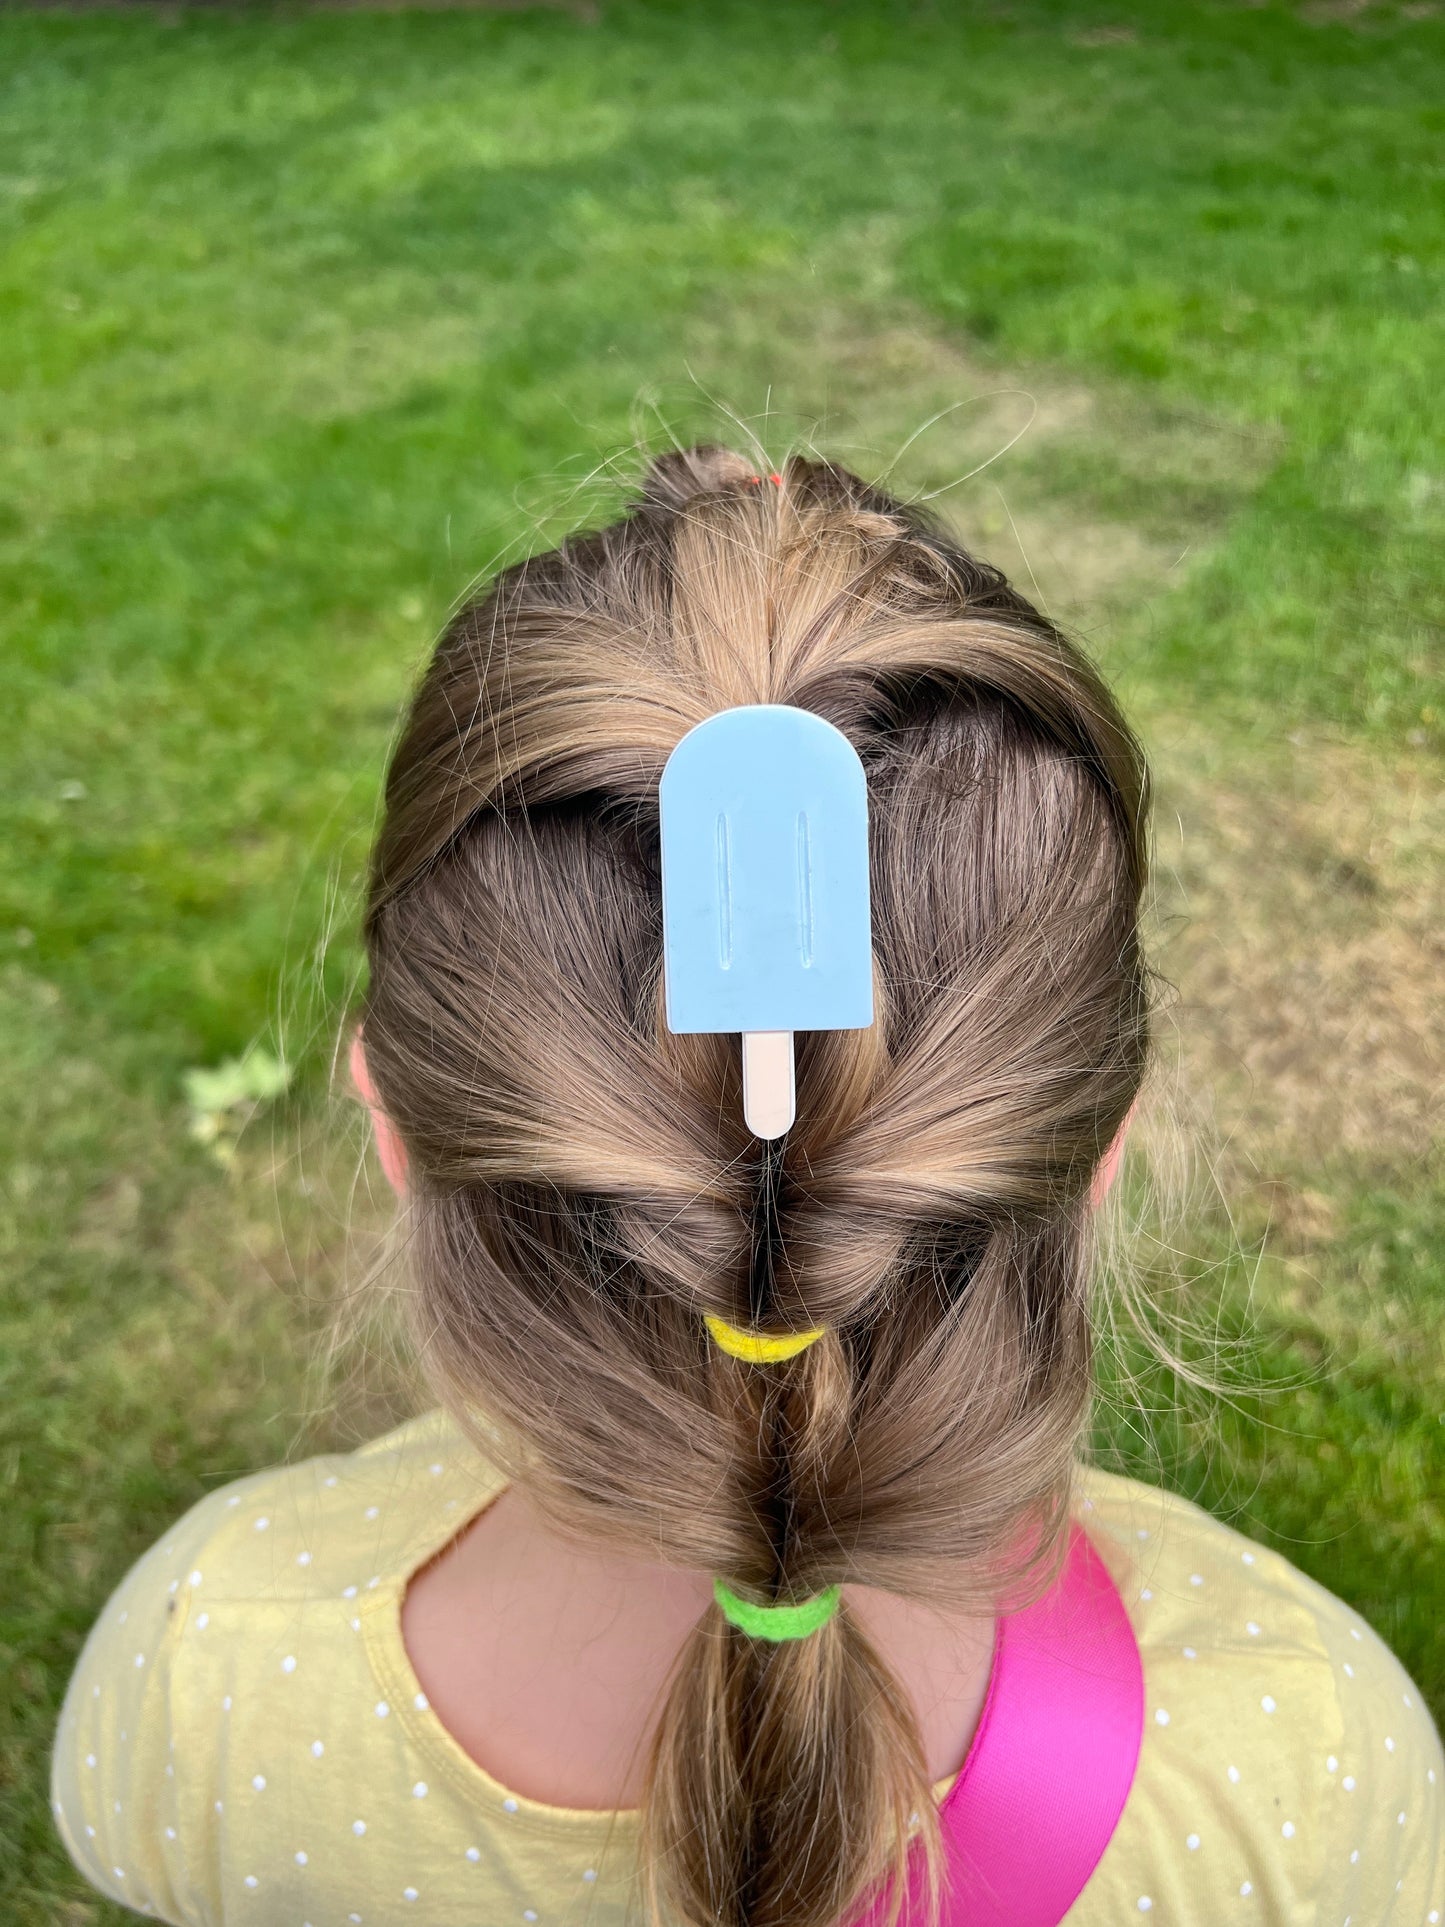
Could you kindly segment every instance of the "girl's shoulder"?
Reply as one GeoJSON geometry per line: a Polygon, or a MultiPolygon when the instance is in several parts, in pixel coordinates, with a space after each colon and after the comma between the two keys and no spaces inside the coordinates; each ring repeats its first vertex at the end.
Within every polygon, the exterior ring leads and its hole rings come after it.
{"type": "Polygon", "coordinates": [[[256,1806],[270,1781],[278,1712],[310,1723],[305,1755],[320,1762],[328,1749],[385,1748],[392,1723],[375,1717],[384,1689],[376,1687],[376,1660],[408,1579],[502,1488],[503,1481],[444,1414],[433,1411],[349,1453],[326,1455],[252,1474],[205,1496],[147,1551],[123,1579],[95,1622],[69,1685],[54,1746],[51,1806],[71,1858],[94,1885],[126,1905],[176,1921],[204,1916],[218,1868],[228,1858],[240,1803],[256,1806]],[[342,1707],[364,1711],[352,1732],[337,1719],[342,1707]]]}
{"type": "MultiPolygon", "coordinates": [[[[1138,1639],[1145,1686],[1145,1728],[1134,1795],[1087,1895],[1130,1905],[1210,1882],[1221,1906],[1252,1894],[1286,1909],[1322,1895],[1358,1921],[1425,1920],[1445,1881],[1445,1754],[1424,1698],[1392,1651],[1361,1615],[1290,1562],[1179,1495],[1091,1467],[1080,1469],[1077,1513],[1118,1586],[1138,1639]]],[[[1078,1927],[1093,1927],[1085,1908],[1078,1927]]]]}
{"type": "Polygon", "coordinates": [[[100,1615],[91,1639],[164,1608],[168,1621],[181,1609],[193,1629],[206,1630],[213,1607],[314,1600],[321,1596],[353,1601],[406,1573],[448,1541],[506,1482],[470,1444],[449,1414],[433,1409],[348,1452],[336,1452],[267,1468],[226,1484],[201,1499],[131,1568],[100,1615]]]}
{"type": "Polygon", "coordinates": [[[353,1450],[277,1465],[233,1482],[201,1499],[146,1556],[177,1567],[169,1578],[191,1593],[204,1585],[211,1597],[312,1598],[329,1587],[345,1598],[371,1588],[439,1548],[504,1485],[501,1476],[469,1443],[449,1414],[437,1409],[409,1420],[353,1450]]]}

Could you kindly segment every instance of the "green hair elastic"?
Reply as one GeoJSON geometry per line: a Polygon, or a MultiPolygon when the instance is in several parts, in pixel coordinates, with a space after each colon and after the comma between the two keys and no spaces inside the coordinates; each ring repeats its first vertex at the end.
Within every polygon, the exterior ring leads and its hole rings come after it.
{"type": "Polygon", "coordinates": [[[816,1632],[833,1617],[841,1600],[841,1587],[836,1583],[811,1598],[792,1605],[758,1605],[741,1598],[722,1579],[714,1579],[713,1589],[715,1601],[728,1621],[748,1636],[778,1643],[805,1638],[816,1632]]]}

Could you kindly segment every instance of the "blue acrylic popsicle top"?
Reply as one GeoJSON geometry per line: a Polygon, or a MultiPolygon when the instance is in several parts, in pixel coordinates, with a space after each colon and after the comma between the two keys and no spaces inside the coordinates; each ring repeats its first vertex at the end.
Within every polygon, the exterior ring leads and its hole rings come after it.
{"type": "Polygon", "coordinates": [[[660,786],[665,981],[668,1025],[673,1032],[737,1032],[867,1028],[873,1021],[866,777],[858,757],[845,735],[814,713],[784,705],[751,705],[720,712],[687,733],[667,760],[660,786]]]}

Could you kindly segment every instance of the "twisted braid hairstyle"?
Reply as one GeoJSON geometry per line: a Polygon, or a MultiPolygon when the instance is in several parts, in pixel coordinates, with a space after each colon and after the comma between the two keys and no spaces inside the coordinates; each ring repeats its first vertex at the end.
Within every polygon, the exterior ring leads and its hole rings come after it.
{"type": "MultiPolygon", "coordinates": [[[[562,1526],[715,1575],[758,1603],[800,1600],[842,1581],[985,1611],[1048,1584],[1062,1555],[1072,1463],[1090,1392],[1088,1184],[1142,1082],[1149,1016],[1136,916],[1146,867],[1147,774],[1139,748],[1095,670],[1026,599],[917,512],[835,466],[795,458],[769,487],[740,455],[700,447],[660,459],[624,518],[508,571],[451,622],[420,685],[391,766],[370,884],[365,1032],[371,1075],[410,1155],[417,1327],[441,1395],[562,1526]],[[669,1033],[662,1006],[658,778],[683,732],[723,707],[768,702],[811,708],[848,734],[868,771],[877,1022],[871,1029],[799,1037],[797,1123],[767,1145],[743,1126],[737,1040],[669,1033]],[[791,1361],[762,1368],[724,1356],[707,1338],[705,1312],[756,1329],[828,1333],[791,1361]]],[[[751,1639],[710,1608],[683,1650],[657,1730],[642,1820],[642,1877],[654,1918],[696,1927],[826,1927],[938,1870],[936,1819],[913,1711],[846,1603],[819,1633],[782,1645],[751,1639]]]]}

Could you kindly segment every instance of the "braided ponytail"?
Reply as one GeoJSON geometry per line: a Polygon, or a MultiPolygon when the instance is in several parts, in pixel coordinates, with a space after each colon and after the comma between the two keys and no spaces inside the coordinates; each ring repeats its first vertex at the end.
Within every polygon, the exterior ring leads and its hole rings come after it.
{"type": "MultiPolygon", "coordinates": [[[[1042,1588],[1056,1569],[1090,1367],[1085,1236],[1088,1182],[1139,1088],[1148,1037],[1137,915],[1145,868],[1146,773],[1137,747],[1093,669],[1025,600],[920,517],[838,468],[793,460],[772,485],[728,451],[696,449],[658,461],[627,518],[510,571],[450,625],[419,689],[391,770],[371,881],[366,1039],[372,1077],[409,1151],[415,1219],[416,1319],[429,1369],[463,1422],[486,1413],[488,1446],[559,1523],[718,1577],[751,1605],[795,1604],[850,1583],[983,1612],[1042,1588]],[[662,1019],[657,779],[685,730],[723,707],[767,700],[813,709],[850,736],[869,775],[877,1017],[871,1030],[799,1037],[797,1123],[766,1145],[744,1129],[735,1040],[671,1034],[662,1019]],[[825,1335],[774,1364],[731,1357],[708,1338],[707,1315],[755,1331],[825,1335]]],[[[845,1595],[807,1638],[754,1638],[713,1606],[690,1635],[660,1719],[642,1820],[641,1875],[655,1918],[692,1927],[834,1927],[876,1902],[930,1914],[940,1880],[936,1815],[914,1711],[845,1595]]]]}

